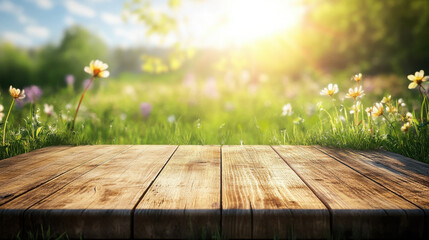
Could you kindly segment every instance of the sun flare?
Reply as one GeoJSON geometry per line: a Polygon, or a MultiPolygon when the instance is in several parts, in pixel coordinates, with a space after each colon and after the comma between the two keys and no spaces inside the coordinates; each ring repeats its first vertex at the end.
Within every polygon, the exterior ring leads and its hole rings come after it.
{"type": "Polygon", "coordinates": [[[226,20],[222,30],[226,41],[241,44],[253,41],[290,28],[296,25],[300,22],[303,12],[302,7],[295,5],[293,1],[287,0],[279,1],[281,0],[253,1],[238,0],[236,1],[228,1],[228,4],[226,8],[226,20]]]}
{"type": "Polygon", "coordinates": [[[233,44],[241,45],[249,43],[292,28],[300,23],[306,11],[305,5],[301,4],[296,0],[267,0],[263,1],[259,0],[206,0],[208,1],[196,2],[190,1],[185,3],[180,13],[188,20],[183,23],[189,31],[181,32],[185,35],[190,34],[194,43],[198,46],[223,47],[233,44]]]}

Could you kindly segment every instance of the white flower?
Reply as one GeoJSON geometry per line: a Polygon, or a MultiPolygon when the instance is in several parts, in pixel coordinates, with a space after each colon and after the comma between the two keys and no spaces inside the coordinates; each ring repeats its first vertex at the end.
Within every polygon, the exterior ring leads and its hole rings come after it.
{"type": "Polygon", "coordinates": [[[406,114],[406,120],[409,122],[413,122],[413,117],[412,113],[408,112],[406,114]]]}
{"type": "Polygon", "coordinates": [[[362,79],[362,74],[360,73],[357,74],[352,77],[352,81],[353,80],[357,82],[360,82],[362,79]]]}
{"type": "Polygon", "coordinates": [[[289,103],[285,105],[284,105],[282,109],[283,110],[282,115],[283,116],[288,116],[292,115],[292,107],[290,103],[289,103]]]}
{"type": "Polygon", "coordinates": [[[400,107],[405,107],[406,105],[403,99],[401,98],[399,98],[398,101],[398,105],[402,106],[400,107]]]}
{"type": "Polygon", "coordinates": [[[54,112],[54,106],[52,105],[44,104],[44,113],[48,115],[48,116],[52,116],[52,115],[54,112]]]}
{"type": "Polygon", "coordinates": [[[428,80],[429,78],[428,76],[424,76],[424,71],[422,70],[418,71],[420,72],[415,72],[415,74],[413,75],[408,75],[408,78],[411,82],[408,87],[409,89],[413,89],[420,85],[424,82],[428,80]]]}
{"type": "Polygon", "coordinates": [[[380,102],[385,104],[388,103],[389,103],[391,99],[391,95],[387,96],[389,97],[383,97],[382,101],[380,102]]]}
{"type": "Polygon", "coordinates": [[[360,98],[365,95],[364,93],[364,89],[363,91],[362,86],[359,86],[359,89],[358,87],[352,88],[351,87],[345,97],[347,98],[351,98],[355,99],[360,98]]]}
{"type": "Polygon", "coordinates": [[[4,110],[3,104],[2,106],[0,103],[0,122],[1,122],[4,116],[3,110],[4,110]]]}
{"type": "Polygon", "coordinates": [[[90,63],[90,65],[85,67],[84,70],[86,72],[95,77],[107,78],[109,75],[110,74],[108,70],[107,72],[108,65],[99,60],[92,60],[90,63]]]}
{"type": "Polygon", "coordinates": [[[373,109],[372,114],[373,118],[376,118],[382,115],[383,115],[384,112],[383,105],[382,103],[375,103],[375,105],[371,108],[373,109]]]}
{"type": "Polygon", "coordinates": [[[320,95],[325,96],[331,96],[331,97],[339,91],[338,86],[337,84],[329,84],[327,88],[323,88],[325,89],[321,90],[320,95]]]}
{"type": "Polygon", "coordinates": [[[410,122],[406,122],[401,128],[401,131],[405,133],[406,132],[408,131],[411,126],[410,122]]]}
{"type": "Polygon", "coordinates": [[[21,100],[25,98],[26,97],[25,92],[25,90],[22,90],[22,91],[19,89],[14,88],[13,89],[12,84],[9,89],[10,95],[15,99],[17,99],[21,100]]]}
{"type": "Polygon", "coordinates": [[[168,116],[167,120],[169,123],[173,123],[177,120],[176,119],[175,115],[171,115],[169,116],[168,116]]]}

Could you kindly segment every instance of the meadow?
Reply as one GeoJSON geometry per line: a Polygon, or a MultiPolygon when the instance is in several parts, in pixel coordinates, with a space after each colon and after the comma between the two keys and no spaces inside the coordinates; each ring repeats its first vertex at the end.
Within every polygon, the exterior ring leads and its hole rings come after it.
{"type": "MultiPolygon", "coordinates": [[[[124,73],[110,78],[96,78],[86,94],[79,111],[74,130],[70,130],[76,108],[84,86],[78,86],[71,75],[67,77],[68,86],[57,90],[35,87],[26,89],[26,99],[21,100],[12,108],[5,134],[6,141],[1,147],[0,158],[5,158],[50,145],[114,144],[183,144],[222,145],[289,144],[318,145],[357,149],[382,149],[398,153],[425,162],[429,162],[429,138],[427,93],[419,95],[426,81],[414,89],[406,88],[410,82],[407,76],[391,75],[363,76],[359,79],[349,72],[332,75],[303,74],[298,76],[290,76],[242,71],[228,71],[210,75],[182,70],[163,74],[142,74],[124,73]],[[338,84],[338,92],[333,84],[328,88],[329,83],[338,84]],[[346,96],[351,87],[352,95],[346,96]],[[365,92],[359,92],[358,86],[365,92]]],[[[3,136],[4,123],[12,98],[8,92],[2,91],[0,101],[4,107],[0,130],[3,136]]]]}

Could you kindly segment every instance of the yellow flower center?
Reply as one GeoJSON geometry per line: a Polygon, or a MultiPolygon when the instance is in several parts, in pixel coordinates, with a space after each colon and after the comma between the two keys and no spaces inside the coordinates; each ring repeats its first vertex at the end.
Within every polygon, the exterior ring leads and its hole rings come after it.
{"type": "Polygon", "coordinates": [[[419,85],[423,82],[423,78],[421,77],[416,77],[414,81],[415,83],[419,85]]]}
{"type": "Polygon", "coordinates": [[[354,92],[350,94],[351,97],[356,98],[360,96],[360,92],[354,92]]]}
{"type": "Polygon", "coordinates": [[[100,68],[94,68],[93,70],[93,74],[94,76],[98,76],[99,75],[101,71],[100,68]]]}

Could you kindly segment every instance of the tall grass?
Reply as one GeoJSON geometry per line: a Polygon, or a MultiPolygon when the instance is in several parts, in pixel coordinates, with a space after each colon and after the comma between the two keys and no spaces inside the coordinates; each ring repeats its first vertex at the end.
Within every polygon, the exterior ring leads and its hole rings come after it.
{"type": "MultiPolygon", "coordinates": [[[[204,77],[193,77],[170,73],[157,76],[123,75],[115,79],[97,79],[92,89],[88,90],[77,118],[74,131],[70,131],[69,127],[81,91],[79,87],[63,89],[55,92],[46,90],[42,98],[32,104],[27,104],[20,108],[13,108],[6,134],[7,144],[1,147],[0,158],[5,158],[46,146],[56,145],[105,144],[218,144],[222,145],[251,144],[290,144],[319,145],[358,149],[383,149],[399,153],[429,163],[429,132],[427,122],[428,117],[427,110],[422,110],[427,104],[417,97],[404,97],[406,106],[401,106],[397,96],[392,97],[389,104],[397,108],[396,112],[389,113],[385,110],[384,116],[374,118],[366,113],[364,109],[381,100],[382,96],[366,90],[366,94],[360,101],[359,111],[355,111],[357,115],[348,113],[356,102],[343,98],[344,94],[354,83],[348,79],[333,76],[326,80],[305,76],[294,79],[285,79],[280,76],[262,76],[253,80],[245,79],[241,74],[225,77],[221,75],[214,80],[204,77]],[[324,85],[332,81],[339,84],[340,90],[333,100],[318,94],[324,85]],[[400,131],[404,123],[400,117],[409,111],[413,113],[412,126],[405,132],[400,131]],[[45,103],[54,105],[54,114],[50,116],[44,113],[42,107],[45,103]],[[152,108],[149,114],[143,115],[139,104],[143,102],[149,103],[152,108]],[[289,115],[282,115],[282,106],[290,102],[293,112],[289,115]]],[[[3,92],[1,102],[5,106],[11,102],[7,92],[3,92]]],[[[405,87],[403,96],[408,96],[408,91],[405,87]]],[[[404,83],[408,82],[404,76],[404,83]]]]}

